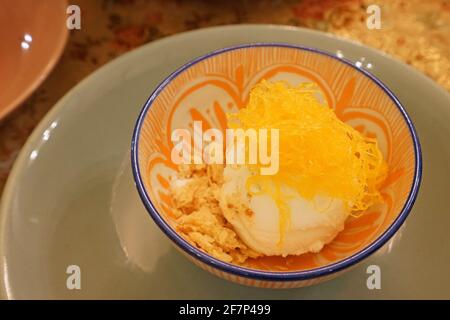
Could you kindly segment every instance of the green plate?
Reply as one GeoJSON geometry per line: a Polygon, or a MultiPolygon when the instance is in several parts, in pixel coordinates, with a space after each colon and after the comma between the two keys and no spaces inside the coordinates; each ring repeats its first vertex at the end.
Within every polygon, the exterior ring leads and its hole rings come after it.
{"type": "Polygon", "coordinates": [[[19,155],[5,189],[0,209],[0,292],[4,298],[57,299],[87,298],[162,299],[166,298],[205,299],[257,299],[358,298],[362,299],[385,298],[450,298],[450,143],[450,95],[432,81],[413,69],[374,50],[318,32],[290,27],[255,25],[241,25],[212,28],[181,34],[150,43],[115,60],[91,75],[62,98],[35,130],[19,155]],[[273,41],[290,43],[319,48],[334,53],[339,50],[345,58],[356,61],[362,58],[373,65],[372,72],[391,88],[405,106],[414,121],[422,144],[424,165],[422,186],[416,203],[404,226],[393,240],[375,255],[339,278],[313,287],[285,290],[247,288],[215,277],[198,268],[181,256],[148,216],[139,199],[131,178],[129,152],[132,129],[141,107],[156,85],[171,72],[191,59],[218,48],[244,43],[273,41]],[[367,267],[377,265],[381,270],[381,290],[367,288],[367,267]],[[67,288],[67,268],[72,265],[79,265],[81,290],[67,288]]]}

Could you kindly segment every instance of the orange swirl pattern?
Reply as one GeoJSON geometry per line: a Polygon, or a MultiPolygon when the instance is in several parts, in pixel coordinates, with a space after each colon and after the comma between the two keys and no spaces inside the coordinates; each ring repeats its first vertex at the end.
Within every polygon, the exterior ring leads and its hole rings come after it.
{"type": "MultiPolygon", "coordinates": [[[[305,81],[317,83],[327,104],[334,109],[339,118],[365,134],[377,138],[389,165],[389,174],[382,189],[384,203],[372,208],[357,218],[352,217],[347,220],[344,230],[319,253],[299,256],[277,257],[267,257],[248,260],[246,267],[258,269],[283,272],[305,270],[328,265],[351,256],[376,239],[391,225],[404,205],[413,181],[415,167],[413,141],[402,115],[388,95],[373,81],[354,68],[328,56],[309,51],[286,47],[262,46],[236,49],[209,57],[193,65],[176,76],[155,99],[144,121],[139,140],[139,165],[142,169],[144,185],[154,205],[165,218],[170,220],[172,203],[168,192],[169,178],[177,169],[170,159],[171,142],[170,137],[172,130],[179,128],[192,129],[193,120],[201,120],[205,129],[212,127],[222,130],[226,128],[225,112],[236,111],[246,105],[251,87],[261,80],[285,80],[294,85],[305,81]]],[[[240,283],[266,287],[285,287],[287,284],[252,280],[228,274],[190,258],[212,273],[240,283]]],[[[288,286],[300,286],[313,284],[317,280],[290,282],[288,286]]]]}

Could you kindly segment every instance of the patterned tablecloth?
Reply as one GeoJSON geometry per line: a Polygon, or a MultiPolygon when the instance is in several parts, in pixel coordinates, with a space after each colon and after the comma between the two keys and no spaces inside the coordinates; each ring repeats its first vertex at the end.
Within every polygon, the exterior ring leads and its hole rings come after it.
{"type": "Polygon", "coordinates": [[[16,156],[35,126],[48,111],[64,94],[81,80],[107,62],[132,49],[154,40],[184,31],[217,25],[248,23],[267,23],[300,26],[321,30],[352,39],[381,50],[400,59],[422,71],[450,92],[450,0],[444,0],[293,0],[142,0],[78,0],[70,2],[81,7],[82,21],[82,29],[72,31],[66,48],[60,61],[49,77],[31,97],[16,111],[0,122],[0,195],[16,156]],[[369,30],[366,25],[367,14],[366,9],[372,4],[377,4],[381,9],[381,30],[369,30]]]}

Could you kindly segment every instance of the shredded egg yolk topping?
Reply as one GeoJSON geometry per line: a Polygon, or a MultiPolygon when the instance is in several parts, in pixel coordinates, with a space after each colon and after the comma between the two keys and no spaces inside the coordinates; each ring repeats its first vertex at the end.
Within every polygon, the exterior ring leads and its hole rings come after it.
{"type": "MultiPolygon", "coordinates": [[[[319,101],[320,91],[314,83],[303,83],[294,87],[285,82],[269,82],[264,80],[251,89],[248,105],[236,113],[227,114],[228,128],[255,129],[279,129],[279,171],[273,175],[260,175],[261,163],[247,165],[251,174],[246,183],[247,192],[251,195],[262,194],[269,194],[276,203],[280,213],[279,226],[281,244],[286,229],[290,221],[290,211],[287,202],[292,196],[286,190],[293,190],[306,199],[313,200],[315,196],[320,195],[342,200],[354,216],[381,200],[379,189],[387,174],[387,165],[380,150],[376,139],[367,137],[339,119],[331,108],[319,101]]],[[[327,208],[318,208],[319,213],[327,208]]]]}

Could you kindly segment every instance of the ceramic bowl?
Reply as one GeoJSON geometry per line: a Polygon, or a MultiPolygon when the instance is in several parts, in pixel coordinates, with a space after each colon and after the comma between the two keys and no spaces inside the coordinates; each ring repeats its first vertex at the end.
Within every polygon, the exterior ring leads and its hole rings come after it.
{"type": "Polygon", "coordinates": [[[404,108],[392,92],[378,79],[362,68],[361,64],[354,64],[331,54],[314,49],[279,43],[258,43],[227,48],[210,53],[187,63],[164,80],[151,95],[139,115],[132,140],[132,167],[138,192],[151,217],[182,253],[198,266],[222,278],[246,285],[268,288],[290,288],[312,285],[335,277],[368,257],[384,245],[394,236],[409,214],[418,192],[421,178],[421,154],[419,141],[412,123],[404,108]],[[303,82],[315,82],[319,87],[328,106],[334,109],[339,118],[366,135],[376,137],[389,166],[389,174],[382,188],[383,203],[371,208],[360,217],[347,219],[344,230],[318,253],[285,257],[267,257],[249,260],[242,266],[230,264],[214,258],[188,243],[171,227],[172,205],[168,189],[170,177],[175,174],[177,168],[171,160],[171,131],[180,128],[192,128],[193,121],[200,120],[223,131],[226,127],[225,113],[235,111],[245,106],[251,87],[262,79],[287,81],[293,85],[303,82]]]}
{"type": "Polygon", "coordinates": [[[1,1],[0,6],[0,95],[0,120],[22,103],[42,82],[50,72],[58,60],[64,48],[68,34],[66,23],[67,16],[66,11],[68,4],[66,0],[45,0],[39,1],[18,0],[14,1],[1,1]]]}

